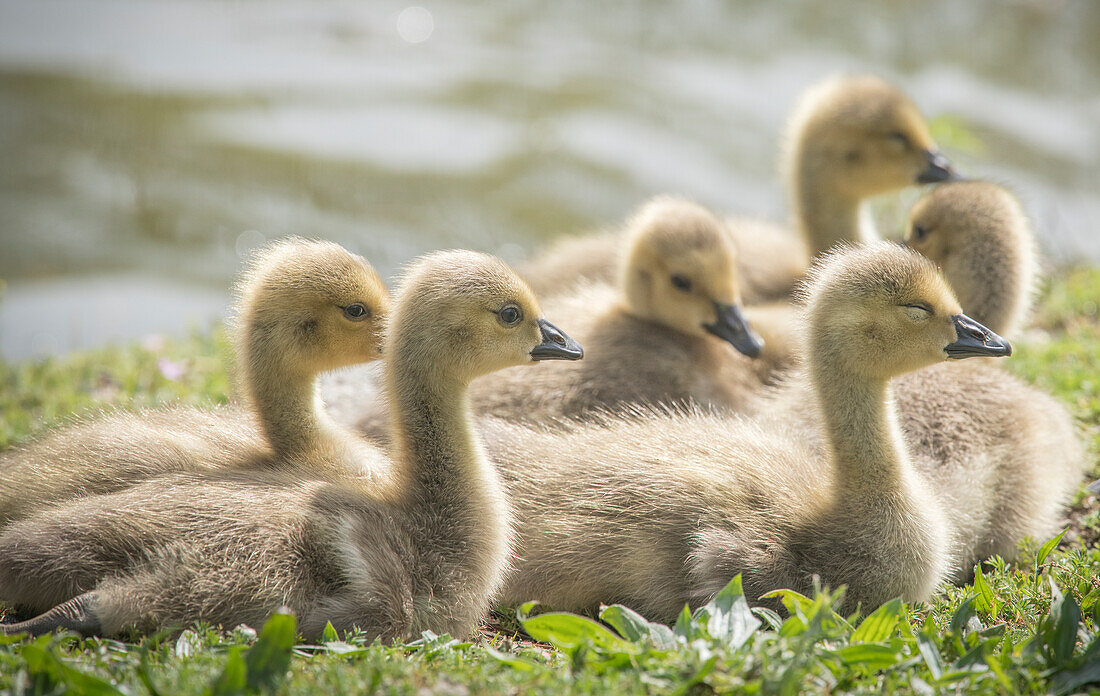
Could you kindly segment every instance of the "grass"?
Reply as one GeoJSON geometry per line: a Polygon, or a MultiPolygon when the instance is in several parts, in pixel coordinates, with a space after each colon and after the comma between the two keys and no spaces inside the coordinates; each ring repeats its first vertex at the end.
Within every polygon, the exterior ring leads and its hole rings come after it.
{"type": "MultiPolygon", "coordinates": [[[[478,694],[775,693],[981,693],[1059,694],[1100,689],[1100,521],[1097,499],[1082,487],[1073,504],[1070,527],[1061,539],[1029,541],[1015,564],[993,558],[967,586],[943,588],[928,605],[885,604],[865,618],[836,614],[840,592],[820,591],[809,597],[785,593],[786,617],[747,608],[737,578],[713,602],[669,627],[649,623],[625,607],[606,608],[599,622],[565,613],[536,613],[531,606],[502,611],[470,643],[430,634],[401,647],[367,643],[361,636],[326,633],[320,645],[298,645],[293,617],[277,614],[261,629],[196,627],[131,643],[53,635],[32,641],[0,637],[0,694],[215,694],[290,693],[478,694]]],[[[148,339],[139,344],[23,364],[0,364],[0,449],[78,412],[107,407],[135,408],[178,400],[200,403],[223,402],[228,398],[226,337],[218,331],[178,340],[148,339]]],[[[1074,412],[1089,443],[1090,480],[1100,477],[1100,269],[1072,269],[1059,274],[1042,295],[1032,331],[1020,343],[1007,368],[1063,399],[1074,412]]]]}

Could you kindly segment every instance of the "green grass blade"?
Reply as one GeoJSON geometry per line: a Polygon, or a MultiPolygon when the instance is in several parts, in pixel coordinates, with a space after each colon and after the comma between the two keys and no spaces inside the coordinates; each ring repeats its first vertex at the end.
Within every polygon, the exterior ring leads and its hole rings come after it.
{"type": "Polygon", "coordinates": [[[980,565],[976,569],[973,586],[977,593],[974,603],[974,608],[981,612],[991,613],[994,605],[994,596],[991,588],[985,578],[980,565]]]}
{"type": "Polygon", "coordinates": [[[1036,568],[1041,566],[1054,548],[1056,548],[1059,543],[1068,530],[1068,528],[1063,530],[1054,537],[1046,541],[1039,549],[1036,554],[1036,568]]]}
{"type": "Polygon", "coordinates": [[[1054,661],[1057,667],[1066,664],[1072,657],[1077,638],[1077,630],[1080,619],[1080,613],[1079,608],[1071,593],[1063,594],[1057,586],[1052,578],[1049,578],[1052,591],[1052,598],[1050,612],[1045,624],[1042,634],[1048,653],[1054,661]]]}
{"type": "Polygon", "coordinates": [[[485,646],[486,653],[496,660],[512,668],[522,672],[531,672],[540,667],[541,665],[534,661],[515,654],[503,652],[495,649],[490,646],[485,646]]]}
{"type": "Polygon", "coordinates": [[[939,650],[933,639],[925,631],[921,631],[917,636],[918,649],[923,659],[935,679],[938,680],[943,676],[944,672],[939,650]]]}

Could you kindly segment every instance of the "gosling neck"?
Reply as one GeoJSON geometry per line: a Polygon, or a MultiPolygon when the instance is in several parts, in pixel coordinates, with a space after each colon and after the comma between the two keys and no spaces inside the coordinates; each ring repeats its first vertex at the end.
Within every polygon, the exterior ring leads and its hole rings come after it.
{"type": "Polygon", "coordinates": [[[432,587],[435,600],[418,607],[414,625],[444,625],[457,616],[456,630],[485,611],[485,599],[500,587],[512,539],[510,511],[496,469],[489,463],[473,430],[467,382],[447,377],[446,370],[436,369],[434,356],[414,349],[425,341],[405,341],[399,336],[389,346],[390,359],[386,372],[386,386],[390,400],[392,452],[398,498],[411,523],[409,531],[417,548],[430,550],[431,566],[420,569],[421,581],[432,587]]]}
{"type": "Polygon", "coordinates": [[[293,457],[314,451],[341,430],[325,412],[318,390],[317,375],[270,356],[259,355],[255,345],[258,341],[245,345],[243,365],[245,390],[270,446],[281,457],[293,457]]]}
{"type": "Polygon", "coordinates": [[[799,231],[811,256],[815,256],[842,242],[861,243],[872,241],[876,235],[862,200],[837,190],[834,181],[834,176],[825,168],[800,156],[792,180],[792,201],[799,231]]]}
{"type": "Polygon", "coordinates": [[[633,263],[633,258],[628,258],[620,271],[619,294],[618,303],[629,314],[641,318],[645,318],[652,303],[652,278],[649,272],[644,272],[635,267],[633,263]]]}
{"type": "Polygon", "coordinates": [[[436,516],[443,519],[448,513],[464,517],[499,497],[499,485],[495,469],[487,460],[472,427],[473,418],[468,395],[468,381],[449,376],[446,369],[438,369],[439,361],[422,349],[426,341],[397,335],[388,349],[390,357],[386,366],[386,388],[389,401],[392,450],[399,487],[418,505],[425,506],[436,516]]]}
{"type": "Polygon", "coordinates": [[[912,475],[893,404],[892,397],[886,381],[855,375],[835,367],[811,363],[810,369],[818,404],[826,426],[826,437],[841,493],[862,499],[894,494],[907,487],[912,475]]]}

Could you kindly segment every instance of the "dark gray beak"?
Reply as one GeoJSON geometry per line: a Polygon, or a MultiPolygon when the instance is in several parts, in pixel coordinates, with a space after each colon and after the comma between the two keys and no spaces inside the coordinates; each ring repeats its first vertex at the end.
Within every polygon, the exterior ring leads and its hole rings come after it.
{"type": "Polygon", "coordinates": [[[948,159],[938,151],[926,150],[925,154],[927,162],[926,168],[919,173],[916,182],[922,184],[964,180],[964,177],[955,170],[948,159]]]}
{"type": "Polygon", "coordinates": [[[750,325],[737,305],[726,304],[715,302],[715,309],[717,318],[715,324],[704,324],[703,328],[710,333],[727,341],[741,353],[751,358],[759,357],[764,346],[764,340],[751,329],[750,325]]]}
{"type": "Polygon", "coordinates": [[[584,354],[583,349],[579,344],[551,323],[541,318],[537,322],[541,332],[542,343],[535,347],[530,354],[533,360],[537,361],[546,360],[580,360],[584,354]]]}
{"type": "Polygon", "coordinates": [[[943,348],[950,359],[960,359],[972,357],[1002,357],[1011,355],[1012,349],[1009,342],[963,313],[952,317],[957,332],[957,340],[943,348]]]}
{"type": "Polygon", "coordinates": [[[1100,496],[1100,479],[1090,484],[1086,488],[1092,493],[1100,496]]]}

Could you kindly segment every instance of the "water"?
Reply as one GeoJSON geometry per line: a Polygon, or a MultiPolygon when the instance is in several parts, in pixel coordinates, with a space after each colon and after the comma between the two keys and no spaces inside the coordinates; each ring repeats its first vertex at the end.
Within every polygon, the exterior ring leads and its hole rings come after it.
{"type": "MultiPolygon", "coordinates": [[[[783,217],[786,207],[775,164],[778,135],[794,99],[805,86],[836,71],[874,71],[902,85],[927,114],[953,117],[939,122],[949,152],[967,172],[1007,183],[1021,195],[1054,262],[1100,261],[1100,4],[1089,0],[870,2],[827,0],[659,3],[525,2],[331,2],[316,0],[0,0],[0,276],[8,285],[0,304],[0,352],[10,360],[200,325],[223,313],[231,280],[244,252],[266,239],[292,234],[333,239],[365,255],[387,276],[417,253],[440,247],[474,247],[516,261],[552,235],[615,223],[651,193],[679,191],[722,211],[783,217]],[[977,139],[948,137],[952,122],[977,139]]],[[[880,211],[884,232],[900,227],[895,205],[880,211]]]]}

